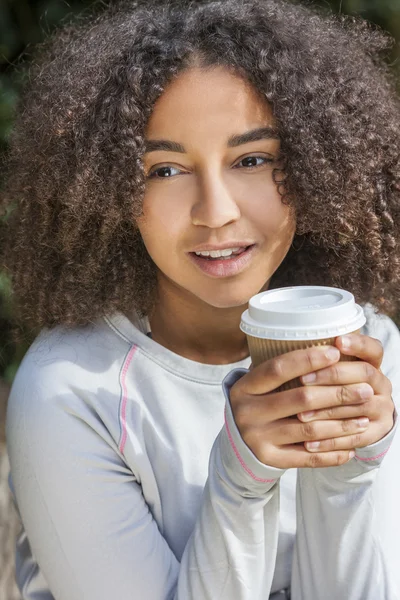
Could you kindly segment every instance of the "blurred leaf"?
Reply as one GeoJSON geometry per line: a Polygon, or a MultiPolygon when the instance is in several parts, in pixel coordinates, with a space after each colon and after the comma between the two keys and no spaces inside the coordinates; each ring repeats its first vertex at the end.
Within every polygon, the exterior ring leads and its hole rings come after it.
{"type": "Polygon", "coordinates": [[[19,367],[20,362],[18,361],[14,361],[5,368],[2,376],[5,381],[10,384],[11,384],[19,367]]]}
{"type": "Polygon", "coordinates": [[[0,63],[6,63],[11,60],[18,48],[20,43],[19,41],[18,30],[12,20],[7,4],[4,3],[0,8],[0,63]]]}
{"type": "Polygon", "coordinates": [[[8,76],[1,74],[0,77],[0,137],[3,142],[5,142],[12,127],[12,119],[14,115],[14,111],[18,96],[16,86],[13,84],[8,76]]]}
{"type": "MultiPolygon", "coordinates": [[[[18,96],[18,92],[23,73],[16,69],[19,58],[26,50],[28,59],[32,47],[69,15],[84,9],[94,4],[89,0],[0,0],[0,154],[6,150],[8,137],[12,126],[12,121],[18,96]]],[[[333,11],[360,15],[390,32],[400,42],[400,0],[315,0],[315,3],[324,6],[331,6],[333,11]]],[[[11,381],[18,367],[20,361],[29,344],[28,340],[14,344],[10,321],[12,310],[12,300],[9,279],[0,272],[0,375],[11,381]]],[[[393,61],[398,65],[400,74],[400,44],[393,53],[393,61]]]]}

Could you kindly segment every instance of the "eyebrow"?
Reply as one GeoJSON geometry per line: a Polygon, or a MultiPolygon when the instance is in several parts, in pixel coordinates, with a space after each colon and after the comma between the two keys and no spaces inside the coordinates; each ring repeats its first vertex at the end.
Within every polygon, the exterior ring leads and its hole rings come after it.
{"type": "MultiPolygon", "coordinates": [[[[265,139],[280,139],[276,129],[272,127],[262,127],[240,134],[231,136],[228,140],[228,147],[230,148],[265,139]]],[[[146,140],[145,145],[145,152],[147,153],[157,151],[165,151],[181,153],[185,153],[187,152],[182,144],[168,140],[146,140]]]]}

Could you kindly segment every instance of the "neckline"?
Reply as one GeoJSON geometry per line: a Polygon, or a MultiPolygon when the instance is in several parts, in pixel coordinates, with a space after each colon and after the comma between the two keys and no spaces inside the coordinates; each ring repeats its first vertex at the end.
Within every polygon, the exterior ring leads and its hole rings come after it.
{"type": "Polygon", "coordinates": [[[251,360],[249,357],[237,362],[223,365],[218,365],[201,363],[181,356],[159,344],[147,335],[149,328],[148,320],[145,318],[138,318],[134,323],[121,313],[115,313],[104,317],[104,320],[113,331],[131,345],[139,347],[143,354],[153,361],[170,371],[183,377],[200,382],[212,384],[220,384],[224,377],[232,370],[238,368],[249,368],[251,360]]]}

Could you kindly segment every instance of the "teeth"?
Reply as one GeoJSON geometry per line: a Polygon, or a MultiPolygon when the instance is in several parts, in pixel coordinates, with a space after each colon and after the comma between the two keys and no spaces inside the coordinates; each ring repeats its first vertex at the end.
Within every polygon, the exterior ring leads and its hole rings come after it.
{"type": "Polygon", "coordinates": [[[210,256],[211,258],[226,257],[227,257],[240,250],[240,246],[235,248],[225,249],[220,251],[216,250],[206,251],[196,252],[195,254],[199,256],[210,256]]]}

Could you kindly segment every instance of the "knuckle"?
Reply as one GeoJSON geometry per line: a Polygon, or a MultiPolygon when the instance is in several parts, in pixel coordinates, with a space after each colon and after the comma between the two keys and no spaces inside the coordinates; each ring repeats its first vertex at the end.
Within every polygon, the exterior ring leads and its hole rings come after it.
{"type": "Polygon", "coordinates": [[[311,422],[302,423],[301,429],[302,431],[302,435],[303,435],[305,439],[311,439],[315,438],[316,432],[316,428],[314,423],[312,422],[311,422]]]}
{"type": "Polygon", "coordinates": [[[271,370],[271,374],[276,377],[276,378],[281,379],[284,373],[284,359],[280,356],[279,356],[272,359],[270,368],[271,370]]]}
{"type": "Polygon", "coordinates": [[[258,432],[256,428],[251,426],[245,426],[241,431],[240,429],[241,436],[246,445],[248,446],[257,457],[262,454],[263,447],[262,440],[259,439],[258,432]]]}
{"type": "Polygon", "coordinates": [[[339,445],[340,445],[338,440],[337,438],[333,438],[329,440],[329,450],[335,451],[333,450],[338,450],[339,445]]]}
{"type": "Polygon", "coordinates": [[[308,410],[313,408],[314,392],[314,388],[302,386],[302,387],[297,388],[296,393],[296,399],[303,408],[304,411],[308,410]]]}
{"type": "MultiPolygon", "coordinates": [[[[292,466],[291,461],[285,457],[281,459],[280,459],[279,463],[276,466],[279,468],[283,469],[287,469],[292,468],[292,466]]],[[[271,464],[272,466],[272,463],[265,463],[267,464],[271,464]]]]}
{"type": "Polygon", "coordinates": [[[324,415],[329,419],[333,419],[337,416],[336,415],[337,412],[335,407],[330,407],[324,410],[324,415]]]}
{"type": "MultiPolygon", "coordinates": [[[[376,389],[376,393],[382,393],[386,394],[390,396],[392,395],[393,389],[392,383],[389,378],[384,375],[381,371],[377,371],[376,379],[374,383],[376,389]]],[[[370,387],[373,387],[372,383],[370,387]]]]}
{"type": "Polygon", "coordinates": [[[369,401],[374,395],[374,390],[370,384],[365,382],[362,382],[360,386],[357,387],[353,390],[353,394],[357,403],[360,403],[360,401],[365,402],[369,401]],[[369,393],[369,396],[365,395],[369,393]]]}
{"type": "Polygon", "coordinates": [[[356,435],[352,436],[351,444],[351,448],[358,448],[362,446],[362,434],[354,434],[356,435]]]}
{"type": "Polygon", "coordinates": [[[229,391],[229,400],[232,406],[235,406],[240,404],[247,396],[247,395],[244,391],[242,381],[240,380],[233,385],[229,391]]]}
{"type": "Polygon", "coordinates": [[[319,366],[320,358],[320,352],[317,353],[313,348],[309,348],[305,354],[305,358],[306,368],[309,369],[309,372],[313,371],[313,370],[319,366]]]}
{"type": "Polygon", "coordinates": [[[348,461],[348,456],[346,453],[340,452],[342,453],[338,453],[336,457],[336,466],[340,466],[344,464],[348,461]]]}
{"type": "Polygon", "coordinates": [[[376,338],[372,338],[374,341],[377,347],[377,353],[380,359],[381,357],[382,359],[384,352],[384,348],[382,343],[381,340],[380,340],[376,338]]]}
{"type": "Polygon", "coordinates": [[[394,425],[394,421],[393,417],[390,417],[390,418],[384,421],[382,429],[382,437],[392,430],[394,425]]]}
{"type": "Polygon", "coordinates": [[[337,389],[337,396],[338,404],[342,406],[348,404],[349,398],[349,392],[346,386],[339,386],[337,389]]]}
{"type": "Polygon", "coordinates": [[[338,364],[335,364],[330,367],[331,376],[331,380],[333,384],[336,384],[340,382],[340,370],[338,364]]]}
{"type": "Polygon", "coordinates": [[[263,463],[267,465],[274,466],[280,468],[285,468],[280,464],[282,461],[282,457],[280,454],[278,449],[271,444],[266,442],[264,439],[260,440],[256,448],[256,452],[253,451],[257,458],[263,463]]]}
{"type": "Polygon", "coordinates": [[[337,439],[335,438],[333,438],[326,441],[327,449],[331,451],[333,451],[337,449],[338,443],[337,439]]]}
{"type": "Polygon", "coordinates": [[[350,431],[354,430],[355,424],[352,420],[350,420],[344,419],[340,421],[340,423],[342,430],[344,433],[348,433],[350,431]]]}
{"type": "Polygon", "coordinates": [[[364,364],[365,381],[369,382],[372,381],[375,377],[376,373],[376,369],[369,363],[364,363],[364,364]]]}
{"type": "Polygon", "coordinates": [[[311,454],[308,458],[308,465],[306,465],[310,468],[317,468],[322,466],[323,464],[323,460],[320,454],[311,454]]]}
{"type": "Polygon", "coordinates": [[[235,385],[233,385],[229,391],[229,398],[231,405],[235,405],[239,404],[241,397],[242,399],[243,393],[241,389],[242,388],[238,385],[238,381],[235,385]]]}
{"type": "Polygon", "coordinates": [[[237,426],[241,431],[248,424],[249,420],[249,408],[248,404],[244,402],[239,402],[241,403],[236,404],[234,411],[234,419],[237,426]]]}
{"type": "Polygon", "coordinates": [[[267,464],[273,466],[277,468],[287,468],[282,463],[282,458],[276,448],[268,444],[264,444],[261,451],[260,456],[256,456],[262,463],[267,464]]]}
{"type": "Polygon", "coordinates": [[[379,412],[377,415],[377,410],[375,404],[375,402],[369,401],[368,402],[364,402],[364,403],[359,405],[359,411],[362,416],[365,416],[369,418],[372,417],[379,416],[379,412]]]}
{"type": "Polygon", "coordinates": [[[280,425],[278,431],[281,438],[286,440],[291,438],[291,430],[288,425],[287,423],[280,425]]]}

